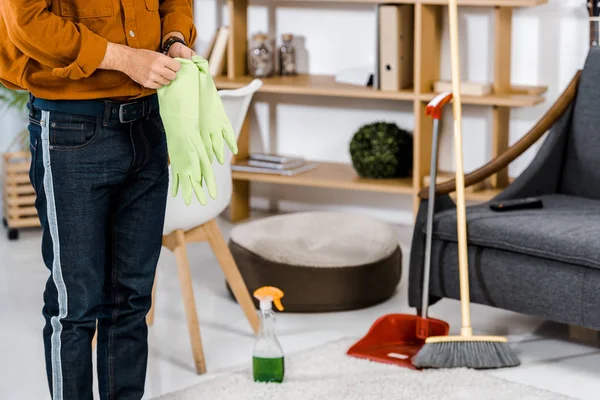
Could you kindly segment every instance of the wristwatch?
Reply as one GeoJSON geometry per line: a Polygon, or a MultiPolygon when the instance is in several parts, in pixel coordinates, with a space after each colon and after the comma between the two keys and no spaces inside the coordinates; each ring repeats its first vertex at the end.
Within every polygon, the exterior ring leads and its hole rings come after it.
{"type": "Polygon", "coordinates": [[[167,55],[171,46],[175,43],[180,43],[186,46],[187,46],[186,42],[182,39],[176,36],[171,36],[165,40],[162,51],[164,55],[167,55]]]}

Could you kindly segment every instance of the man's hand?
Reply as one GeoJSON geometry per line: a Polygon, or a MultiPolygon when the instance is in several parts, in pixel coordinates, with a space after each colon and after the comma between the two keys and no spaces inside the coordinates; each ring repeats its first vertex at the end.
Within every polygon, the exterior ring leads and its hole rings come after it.
{"type": "Polygon", "coordinates": [[[176,42],[170,47],[168,52],[168,56],[174,58],[178,57],[181,58],[190,59],[196,54],[193,50],[186,46],[181,43],[176,42]]]}
{"type": "Polygon", "coordinates": [[[147,88],[156,89],[169,84],[175,77],[181,66],[178,61],[170,57],[154,51],[143,49],[137,49],[112,43],[109,43],[105,57],[99,68],[117,70],[126,74],[136,82],[147,88]]]}
{"type": "MultiPolygon", "coordinates": [[[[178,57],[181,58],[189,59],[196,54],[192,49],[182,44],[183,43],[175,42],[169,49],[167,56],[174,58],[178,57]]],[[[168,33],[163,36],[162,43],[164,44],[166,40],[170,37],[174,36],[184,40],[184,36],[179,32],[173,31],[168,33]]]]}
{"type": "Polygon", "coordinates": [[[123,71],[135,81],[145,87],[153,89],[157,89],[168,84],[175,79],[177,71],[181,68],[180,63],[174,59],[154,51],[142,49],[131,49],[132,53],[127,60],[125,71],[123,71]]]}

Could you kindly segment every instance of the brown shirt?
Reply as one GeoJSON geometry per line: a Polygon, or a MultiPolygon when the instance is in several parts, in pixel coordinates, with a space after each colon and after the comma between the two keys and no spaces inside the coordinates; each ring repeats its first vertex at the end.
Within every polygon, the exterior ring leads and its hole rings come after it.
{"type": "Polygon", "coordinates": [[[108,41],[136,48],[160,50],[162,35],[172,31],[177,31],[183,34],[188,45],[192,46],[197,34],[193,22],[191,0],[0,0],[0,82],[9,88],[29,90],[34,96],[49,99],[96,99],[103,98],[124,99],[135,98],[152,94],[154,90],[144,88],[121,72],[97,69],[104,58],[108,41]]]}

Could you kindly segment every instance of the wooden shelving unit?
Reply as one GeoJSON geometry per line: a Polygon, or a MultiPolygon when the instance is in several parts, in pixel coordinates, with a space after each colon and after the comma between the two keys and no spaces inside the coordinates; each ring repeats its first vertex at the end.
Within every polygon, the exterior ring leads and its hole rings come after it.
{"type": "MultiPolygon", "coordinates": [[[[411,195],[415,198],[415,209],[418,201],[415,195],[423,186],[424,177],[429,175],[429,156],[431,151],[432,129],[432,120],[424,114],[426,105],[436,94],[432,90],[434,82],[440,78],[440,53],[442,38],[442,9],[449,4],[446,0],[276,0],[275,6],[292,2],[338,2],[376,4],[381,3],[414,4],[414,88],[395,92],[388,92],[334,82],[334,77],[325,75],[301,75],[293,77],[274,77],[264,79],[260,92],[265,93],[307,96],[322,96],[412,102],[414,115],[413,142],[414,162],[412,179],[371,180],[358,178],[350,165],[331,163],[319,163],[315,170],[293,177],[286,177],[264,174],[233,172],[234,186],[231,208],[231,220],[239,221],[249,217],[250,182],[256,182],[411,195]]],[[[545,4],[548,0],[459,0],[459,6],[471,6],[492,7],[494,11],[493,93],[486,96],[462,96],[463,104],[492,107],[492,157],[498,156],[508,148],[510,109],[514,107],[532,107],[545,101],[543,96],[547,88],[542,86],[513,86],[510,78],[512,14],[513,8],[534,6],[545,4]]],[[[245,86],[253,79],[247,76],[247,14],[248,0],[228,0],[231,32],[227,58],[227,76],[216,78],[217,87],[221,89],[233,89],[245,86]]],[[[501,191],[509,182],[507,169],[490,178],[490,189],[467,194],[467,199],[475,201],[485,201],[501,191]]],[[[249,121],[245,122],[238,143],[239,150],[238,159],[247,158],[249,151],[249,121]]]]}

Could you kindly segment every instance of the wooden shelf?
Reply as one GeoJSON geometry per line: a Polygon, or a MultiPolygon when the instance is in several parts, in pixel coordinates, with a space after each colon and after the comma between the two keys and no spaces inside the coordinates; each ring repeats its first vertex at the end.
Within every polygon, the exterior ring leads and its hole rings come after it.
{"type": "MultiPolygon", "coordinates": [[[[291,77],[278,77],[262,78],[263,84],[259,91],[263,93],[273,93],[299,95],[305,95],[370,99],[399,100],[411,101],[417,98],[424,101],[428,101],[434,98],[436,93],[431,92],[418,95],[414,93],[412,89],[403,90],[398,92],[390,92],[377,90],[367,87],[362,87],[334,82],[334,77],[326,75],[300,75],[291,77]]],[[[516,107],[532,107],[544,101],[542,94],[548,89],[542,86],[513,86],[513,93],[500,95],[493,94],[484,96],[463,96],[462,100],[464,104],[516,107]]],[[[233,79],[229,79],[225,77],[217,77],[216,84],[219,89],[235,89],[245,86],[252,81],[253,77],[244,77],[233,79]]]]}
{"type": "MultiPolygon", "coordinates": [[[[289,185],[316,187],[335,189],[339,189],[396,194],[415,194],[412,178],[394,179],[367,179],[358,177],[352,166],[347,164],[339,163],[316,162],[317,167],[313,170],[294,176],[284,176],[258,173],[233,171],[233,180],[289,185]]],[[[466,199],[472,201],[487,201],[502,191],[504,189],[486,189],[481,191],[465,193],[466,199]]]]}
{"type": "MultiPolygon", "coordinates": [[[[458,0],[458,6],[503,7],[531,7],[539,5],[546,4],[548,0],[458,0]]],[[[442,5],[448,5],[448,0],[377,0],[275,0],[278,2],[315,2],[328,3],[332,2],[353,3],[396,4],[419,4],[442,5]]]]}
{"type": "Polygon", "coordinates": [[[358,177],[352,166],[347,164],[339,163],[333,163],[317,162],[317,168],[295,176],[285,176],[247,172],[233,171],[233,179],[235,180],[304,186],[352,190],[397,194],[415,194],[412,182],[412,178],[396,179],[366,179],[358,177]]]}
{"type": "MultiPolygon", "coordinates": [[[[539,5],[546,4],[548,0],[458,0],[458,6],[472,6],[495,7],[531,7],[539,5]]],[[[417,0],[417,2],[422,4],[443,5],[447,5],[449,0],[417,0]]]]}
{"type": "MultiPolygon", "coordinates": [[[[461,98],[463,104],[497,106],[514,107],[532,107],[543,102],[545,99],[542,95],[528,94],[513,93],[509,94],[491,94],[483,96],[469,96],[463,95],[461,98]]],[[[420,99],[424,101],[429,101],[435,97],[438,93],[429,92],[431,93],[424,93],[420,95],[420,99]]]]}
{"type": "MultiPolygon", "coordinates": [[[[403,90],[398,92],[390,92],[375,90],[369,87],[363,87],[335,82],[334,77],[327,75],[303,75],[298,76],[278,77],[261,78],[263,85],[259,91],[265,93],[271,93],[320,96],[345,97],[367,99],[404,100],[415,100],[416,96],[412,89],[403,90]]],[[[253,78],[249,77],[244,77],[232,79],[225,77],[217,77],[215,80],[216,84],[219,89],[236,89],[244,86],[250,83],[253,78]]]]}

